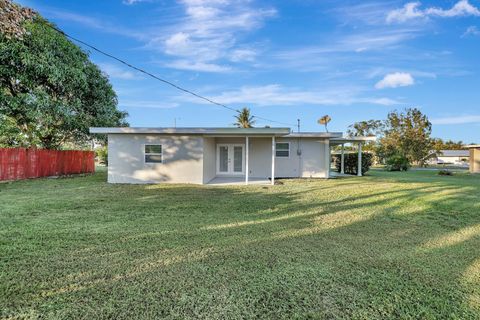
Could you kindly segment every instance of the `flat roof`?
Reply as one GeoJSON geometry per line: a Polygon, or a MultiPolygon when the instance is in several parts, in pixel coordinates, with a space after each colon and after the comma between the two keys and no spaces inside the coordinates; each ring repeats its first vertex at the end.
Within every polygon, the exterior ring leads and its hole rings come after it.
{"type": "Polygon", "coordinates": [[[464,148],[480,148],[480,144],[475,144],[477,145],[465,145],[464,148]]]}
{"type": "Polygon", "coordinates": [[[335,138],[342,137],[342,132],[303,132],[295,133],[293,132],[289,134],[288,133],[287,137],[300,138],[335,138]]]}
{"type": "Polygon", "coordinates": [[[202,128],[198,127],[169,128],[161,127],[149,128],[143,127],[91,127],[89,129],[90,133],[103,134],[156,134],[189,135],[212,135],[216,136],[221,135],[253,135],[282,136],[290,134],[290,128],[242,128],[220,127],[206,127],[202,128]]]}
{"type": "Polygon", "coordinates": [[[352,137],[346,137],[334,138],[330,140],[331,142],[331,144],[335,144],[337,145],[347,143],[364,142],[371,141],[375,141],[378,139],[374,136],[356,136],[352,137]]]}
{"type": "Polygon", "coordinates": [[[440,150],[437,156],[446,157],[468,157],[469,155],[469,150],[440,150]]]}

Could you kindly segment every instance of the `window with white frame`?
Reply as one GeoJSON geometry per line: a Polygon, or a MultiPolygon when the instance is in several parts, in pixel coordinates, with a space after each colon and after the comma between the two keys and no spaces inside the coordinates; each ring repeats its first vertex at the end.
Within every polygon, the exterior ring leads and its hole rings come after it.
{"type": "Polygon", "coordinates": [[[278,142],[280,143],[276,143],[276,157],[289,157],[290,148],[289,147],[290,144],[287,142],[278,142]]]}
{"type": "Polygon", "coordinates": [[[144,145],[144,150],[145,156],[144,154],[145,159],[145,163],[162,163],[162,145],[156,144],[148,144],[144,145]]]}

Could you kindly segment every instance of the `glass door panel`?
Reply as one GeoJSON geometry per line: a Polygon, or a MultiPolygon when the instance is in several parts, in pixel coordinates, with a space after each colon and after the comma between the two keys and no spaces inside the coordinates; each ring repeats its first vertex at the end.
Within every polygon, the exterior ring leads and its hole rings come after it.
{"type": "Polygon", "coordinates": [[[228,165],[229,163],[229,150],[228,146],[219,146],[219,172],[224,173],[228,173],[229,171],[228,165]]]}
{"type": "Polygon", "coordinates": [[[242,173],[243,171],[243,146],[234,146],[233,149],[234,156],[233,157],[233,171],[236,173],[242,173]]]}

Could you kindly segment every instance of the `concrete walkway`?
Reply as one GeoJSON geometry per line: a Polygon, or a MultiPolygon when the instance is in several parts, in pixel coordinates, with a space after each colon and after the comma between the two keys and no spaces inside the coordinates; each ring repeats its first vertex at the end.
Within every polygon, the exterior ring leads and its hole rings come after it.
{"type": "MultiPolygon", "coordinates": [[[[244,176],[241,176],[237,177],[216,177],[206,184],[209,185],[215,185],[219,186],[226,185],[245,185],[245,178],[244,176]]],[[[249,180],[248,184],[251,185],[270,185],[271,183],[272,182],[268,179],[262,178],[249,178],[249,180]]]]}

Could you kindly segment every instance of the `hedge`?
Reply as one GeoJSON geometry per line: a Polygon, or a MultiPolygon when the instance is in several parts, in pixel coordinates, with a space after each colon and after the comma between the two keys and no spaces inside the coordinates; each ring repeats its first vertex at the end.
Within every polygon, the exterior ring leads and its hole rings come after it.
{"type": "Polygon", "coordinates": [[[406,171],[410,168],[410,164],[408,159],[405,157],[401,155],[394,155],[386,159],[386,167],[385,167],[387,171],[406,171]]]}
{"type": "MultiPolygon", "coordinates": [[[[348,174],[357,175],[358,165],[358,153],[344,153],[344,173],[348,174]]],[[[373,160],[373,154],[369,153],[362,152],[362,175],[364,175],[370,168],[372,164],[373,160]]],[[[336,153],[333,157],[333,161],[337,172],[341,172],[341,155],[336,153]]]]}

